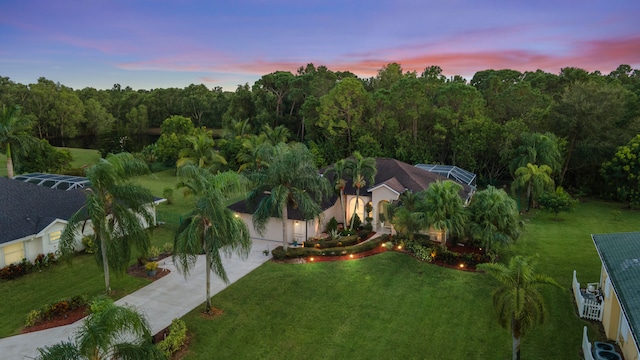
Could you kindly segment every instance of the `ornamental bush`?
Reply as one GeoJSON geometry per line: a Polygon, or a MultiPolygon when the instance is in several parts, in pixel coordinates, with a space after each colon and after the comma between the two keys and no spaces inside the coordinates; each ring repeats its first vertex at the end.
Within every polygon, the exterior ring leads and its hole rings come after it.
{"type": "Polygon", "coordinates": [[[169,358],[176,352],[182,348],[186,341],[186,330],[187,332],[186,323],[182,320],[178,318],[174,319],[169,327],[169,335],[162,341],[156,346],[169,358]]]}
{"type": "Polygon", "coordinates": [[[30,311],[25,322],[25,326],[28,327],[33,326],[44,320],[48,320],[64,314],[69,311],[77,309],[86,305],[87,303],[86,297],[79,295],[63,299],[56,302],[43,305],[40,309],[35,309],[30,311]]]}
{"type": "Polygon", "coordinates": [[[281,245],[272,251],[273,258],[277,260],[291,259],[298,258],[316,256],[336,256],[354,254],[371,250],[390,240],[388,235],[384,235],[366,242],[351,246],[326,248],[321,249],[312,247],[306,247],[288,248],[286,252],[283,249],[281,245]]]}
{"type": "Polygon", "coordinates": [[[18,263],[8,265],[0,269],[0,280],[12,280],[32,272],[35,270],[41,270],[57,262],[57,258],[54,253],[50,253],[46,254],[39,254],[34,261],[34,263],[29,262],[28,260],[24,258],[18,263]]]}

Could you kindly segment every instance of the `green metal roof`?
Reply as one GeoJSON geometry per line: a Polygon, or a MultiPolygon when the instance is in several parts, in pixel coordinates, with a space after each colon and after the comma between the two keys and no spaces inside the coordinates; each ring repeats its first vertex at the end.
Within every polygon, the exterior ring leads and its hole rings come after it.
{"type": "Polygon", "coordinates": [[[640,332],[640,232],[631,232],[629,233],[599,234],[592,236],[594,243],[620,302],[627,319],[637,346],[640,347],[638,343],[640,332]]]}

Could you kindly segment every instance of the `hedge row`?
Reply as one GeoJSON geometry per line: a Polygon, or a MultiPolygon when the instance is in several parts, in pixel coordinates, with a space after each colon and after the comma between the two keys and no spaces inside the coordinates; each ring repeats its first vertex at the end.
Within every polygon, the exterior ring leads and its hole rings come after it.
{"type": "Polygon", "coordinates": [[[319,249],[306,247],[288,248],[286,252],[283,249],[281,245],[272,251],[273,258],[279,260],[317,256],[337,256],[354,254],[371,250],[390,240],[386,234],[377,238],[353,246],[337,247],[323,249],[319,249]]]}
{"type": "Polygon", "coordinates": [[[360,239],[358,235],[352,235],[348,236],[341,236],[337,239],[333,240],[327,240],[307,241],[303,243],[304,247],[307,248],[325,249],[330,248],[341,247],[352,246],[358,243],[360,239]]]}

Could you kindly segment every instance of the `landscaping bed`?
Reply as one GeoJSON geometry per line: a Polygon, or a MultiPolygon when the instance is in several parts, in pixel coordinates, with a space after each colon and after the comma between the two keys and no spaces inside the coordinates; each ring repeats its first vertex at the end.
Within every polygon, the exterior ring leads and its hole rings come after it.
{"type": "Polygon", "coordinates": [[[21,333],[26,333],[43,330],[60,326],[68,325],[73,323],[83,318],[88,315],[89,309],[89,305],[84,305],[84,306],[71,310],[47,320],[45,320],[32,326],[23,328],[21,333]]]}

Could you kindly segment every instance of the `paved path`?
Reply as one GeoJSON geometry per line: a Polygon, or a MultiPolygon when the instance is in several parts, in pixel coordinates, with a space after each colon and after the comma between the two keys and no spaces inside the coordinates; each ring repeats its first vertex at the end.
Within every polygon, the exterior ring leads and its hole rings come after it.
{"type": "MultiPolygon", "coordinates": [[[[116,301],[118,305],[128,304],[135,307],[148,318],[153,334],[167,327],[174,318],[180,318],[201,304],[205,301],[205,264],[203,254],[198,260],[195,267],[185,281],[184,275],[177,271],[170,257],[160,261],[160,266],[169,269],[171,273],[141,289],[116,301]]],[[[38,355],[37,348],[46,346],[70,339],[83,320],[72,324],[55,328],[0,339],[0,358],[13,360],[32,359],[38,355]]],[[[275,248],[279,243],[261,240],[253,240],[252,249],[247,259],[241,259],[235,255],[228,259],[223,257],[223,263],[231,284],[272,258],[264,255],[263,250],[275,248]]],[[[227,286],[217,277],[212,274],[211,281],[211,295],[217,294],[227,286]]]]}

